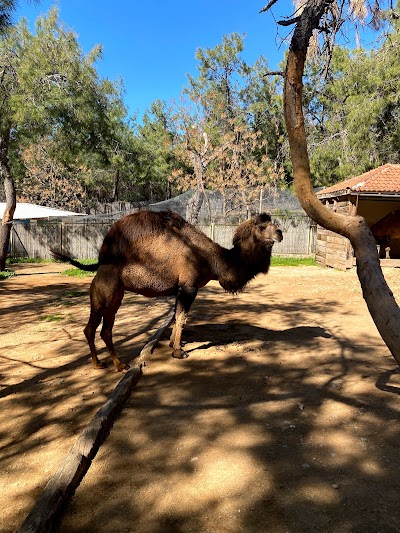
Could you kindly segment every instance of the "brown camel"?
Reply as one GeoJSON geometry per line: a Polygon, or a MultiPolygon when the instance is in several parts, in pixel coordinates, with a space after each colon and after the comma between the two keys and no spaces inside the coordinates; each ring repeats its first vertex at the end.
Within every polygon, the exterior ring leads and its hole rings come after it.
{"type": "Polygon", "coordinates": [[[112,339],[112,330],[116,313],[120,306],[125,289],[148,297],[176,295],[175,319],[170,342],[175,358],[185,358],[189,355],[181,348],[182,330],[186,322],[188,313],[199,288],[216,279],[227,292],[235,293],[243,289],[247,283],[259,273],[268,273],[273,243],[282,240],[282,233],[267,214],[260,214],[238,226],[233,239],[233,248],[228,250],[215,243],[204,234],[177,214],[167,211],[158,212],[141,211],[124,217],[112,225],[100,249],[97,265],[84,265],[69,257],[53,251],[54,257],[87,271],[97,271],[90,288],[91,308],[90,317],[84,332],[90,348],[94,368],[105,368],[98,359],[94,343],[96,330],[102,320],[101,336],[109,350],[117,371],[125,369],[115,352],[112,339]]]}

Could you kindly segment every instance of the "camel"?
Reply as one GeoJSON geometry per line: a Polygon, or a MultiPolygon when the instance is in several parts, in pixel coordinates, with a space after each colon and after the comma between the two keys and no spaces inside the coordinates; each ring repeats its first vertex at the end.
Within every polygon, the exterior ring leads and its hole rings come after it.
{"type": "Polygon", "coordinates": [[[379,220],[370,228],[372,233],[380,247],[380,256],[383,256],[383,250],[385,253],[386,259],[390,259],[391,242],[396,239],[400,239],[400,210],[394,210],[379,220]]]}
{"type": "Polygon", "coordinates": [[[259,273],[267,273],[269,269],[273,244],[282,240],[282,232],[271,220],[270,215],[262,213],[239,225],[233,237],[233,248],[227,249],[214,242],[179,215],[170,211],[155,212],[144,210],[123,217],[112,225],[100,249],[98,263],[91,265],[85,265],[70,257],[52,250],[53,256],[57,259],[71,264],[87,271],[97,271],[90,288],[91,307],[89,320],[84,330],[91,354],[93,367],[104,368],[105,364],[99,361],[95,346],[95,331],[103,319],[101,336],[109,351],[117,372],[129,368],[121,362],[115,351],[112,339],[112,330],[116,314],[122,301],[125,290],[149,297],[176,295],[174,322],[170,342],[173,357],[180,359],[188,357],[181,344],[182,332],[191,306],[200,288],[205,286],[210,280],[218,280],[223,289],[230,293],[236,293],[244,289],[247,283],[259,273]]]}

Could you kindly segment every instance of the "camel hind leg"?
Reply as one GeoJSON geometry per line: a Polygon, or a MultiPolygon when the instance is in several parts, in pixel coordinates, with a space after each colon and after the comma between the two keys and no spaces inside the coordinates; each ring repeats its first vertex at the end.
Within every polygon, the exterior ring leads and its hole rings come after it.
{"type": "Polygon", "coordinates": [[[90,314],[89,320],[84,330],[84,333],[88,343],[90,349],[92,360],[93,367],[97,369],[101,369],[106,367],[107,365],[99,361],[95,345],[95,336],[96,330],[100,323],[102,318],[102,314],[100,310],[96,310],[92,308],[90,314]]]}
{"type": "Polygon", "coordinates": [[[114,295],[113,301],[111,305],[107,307],[103,314],[103,324],[101,332],[101,337],[105,343],[109,351],[116,369],[119,372],[129,368],[129,366],[122,363],[118,357],[115,351],[112,338],[112,329],[114,324],[116,312],[120,306],[124,294],[123,290],[119,293],[114,295]]]}
{"type": "Polygon", "coordinates": [[[108,269],[99,270],[92,283],[90,291],[91,305],[91,310],[89,320],[84,330],[84,333],[88,342],[94,368],[103,368],[107,365],[99,361],[95,345],[95,336],[97,328],[103,318],[103,323],[101,332],[101,336],[109,351],[117,371],[121,371],[128,367],[121,362],[116,354],[112,339],[112,330],[117,312],[123,299],[124,291],[123,287],[113,272],[108,272],[108,269]]]}

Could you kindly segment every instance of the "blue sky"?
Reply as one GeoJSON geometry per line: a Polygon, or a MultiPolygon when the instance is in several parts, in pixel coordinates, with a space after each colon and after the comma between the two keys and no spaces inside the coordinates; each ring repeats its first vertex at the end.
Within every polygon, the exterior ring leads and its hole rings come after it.
{"type": "MultiPolygon", "coordinates": [[[[125,88],[124,100],[131,113],[138,111],[140,115],[157,99],[167,100],[178,99],[182,89],[187,82],[186,73],[197,75],[195,53],[197,48],[211,48],[222,42],[222,36],[235,32],[246,34],[244,58],[251,65],[261,54],[267,58],[271,67],[275,69],[284,56],[285,45],[281,45],[274,20],[270,13],[259,14],[259,10],[265,6],[264,0],[174,0],[167,2],[128,0],[107,1],[103,0],[53,0],[41,0],[36,4],[27,0],[20,0],[18,9],[14,15],[15,22],[22,16],[26,17],[32,30],[37,16],[47,13],[51,6],[58,5],[61,20],[78,34],[81,46],[86,53],[96,44],[103,44],[103,59],[97,64],[100,75],[111,79],[122,78],[125,88]]],[[[291,0],[281,0],[278,5],[286,6],[285,14],[290,15],[292,8],[291,0]]],[[[282,13],[275,9],[274,13],[278,18],[282,13]]]]}
{"type": "Polygon", "coordinates": [[[290,16],[293,8],[292,0],[280,0],[270,13],[258,14],[268,0],[173,0],[169,2],[134,0],[118,0],[113,2],[102,0],[42,0],[37,3],[20,0],[18,9],[14,15],[15,22],[24,15],[33,31],[35,18],[46,13],[52,5],[58,5],[61,20],[76,32],[84,52],[88,52],[96,44],[103,44],[103,59],[97,64],[100,75],[112,79],[122,78],[125,88],[124,100],[130,113],[138,112],[140,117],[156,98],[164,100],[178,99],[183,87],[187,83],[186,73],[197,76],[195,53],[197,48],[212,48],[222,42],[222,36],[236,32],[246,35],[243,59],[252,65],[260,55],[265,55],[272,70],[276,69],[284,54],[287,45],[282,43],[282,37],[286,36],[289,30],[281,28],[278,35],[274,16],[278,21],[283,15],[290,16]]]}

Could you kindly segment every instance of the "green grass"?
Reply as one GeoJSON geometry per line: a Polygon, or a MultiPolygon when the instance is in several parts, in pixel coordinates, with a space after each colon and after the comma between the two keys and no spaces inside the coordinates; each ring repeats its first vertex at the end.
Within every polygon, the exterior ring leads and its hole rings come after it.
{"type": "MultiPolygon", "coordinates": [[[[276,256],[271,258],[271,266],[316,266],[317,264],[314,258],[310,257],[282,257],[276,256]]],[[[83,271],[77,268],[73,268],[62,272],[66,275],[79,277],[94,276],[94,272],[83,271]]],[[[82,260],[81,262],[85,264],[92,264],[96,262],[92,260],[82,260]]]]}
{"type": "Polygon", "coordinates": [[[59,296],[60,299],[70,299],[79,297],[87,295],[87,291],[69,290],[67,290],[62,293],[59,296]]]}
{"type": "MultiPolygon", "coordinates": [[[[63,271],[62,274],[65,275],[72,277],[76,277],[80,278],[87,277],[92,277],[94,276],[96,272],[92,272],[79,269],[80,268],[73,267],[73,268],[63,271]]],[[[86,265],[95,264],[97,263],[97,260],[91,259],[87,259],[89,260],[80,260],[81,263],[86,265]]]]}
{"type": "MultiPolygon", "coordinates": [[[[52,259],[26,258],[25,258],[7,258],[7,264],[32,263],[46,263],[59,262],[52,259]]],[[[95,272],[85,271],[78,268],[73,267],[61,273],[68,276],[81,278],[86,277],[93,277],[95,274],[95,272]]],[[[0,273],[0,280],[8,278],[14,275],[14,273],[7,270],[0,273]]],[[[79,260],[83,264],[94,264],[98,261],[95,259],[90,259],[86,260],[79,260]]]]}
{"type": "Polygon", "coordinates": [[[41,321],[50,322],[57,322],[63,320],[65,317],[61,315],[57,314],[52,314],[54,315],[45,315],[39,318],[41,321]]]}
{"type": "Polygon", "coordinates": [[[276,256],[271,258],[271,266],[316,266],[317,264],[314,258],[308,257],[282,257],[276,256]]]}
{"type": "Polygon", "coordinates": [[[60,300],[60,305],[68,307],[77,304],[76,299],[85,296],[87,296],[88,292],[86,291],[78,291],[69,290],[65,291],[59,295],[58,300],[60,300]]]}
{"type": "Polygon", "coordinates": [[[10,258],[6,260],[7,264],[27,263],[44,263],[53,262],[53,260],[46,259],[32,258],[10,258]]]}
{"type": "MultiPolygon", "coordinates": [[[[287,257],[273,256],[271,260],[271,266],[316,266],[317,264],[314,258],[308,257],[287,257]]],[[[73,268],[65,270],[62,274],[72,277],[84,278],[85,277],[94,277],[95,272],[86,271],[73,267],[73,268]]],[[[17,258],[8,260],[11,263],[34,263],[49,262],[49,260],[45,260],[30,258],[17,258]]],[[[14,275],[14,273],[10,271],[0,272],[0,280],[8,278],[14,275]]],[[[93,259],[81,260],[80,262],[84,264],[95,264],[97,261],[93,259]]]]}
{"type": "Polygon", "coordinates": [[[63,275],[67,275],[67,276],[80,278],[89,277],[93,277],[97,273],[95,272],[86,271],[76,268],[72,268],[66,270],[62,272],[63,275]]]}
{"type": "Polygon", "coordinates": [[[12,271],[7,270],[3,271],[0,271],[0,280],[8,279],[9,278],[15,275],[16,274],[12,271]]]}
{"type": "MultiPolygon", "coordinates": [[[[49,261],[41,259],[33,258],[9,258],[6,260],[6,264],[9,265],[21,263],[44,263],[49,261]]],[[[0,280],[7,279],[17,274],[14,272],[6,269],[5,271],[0,271],[0,280]]]]}

